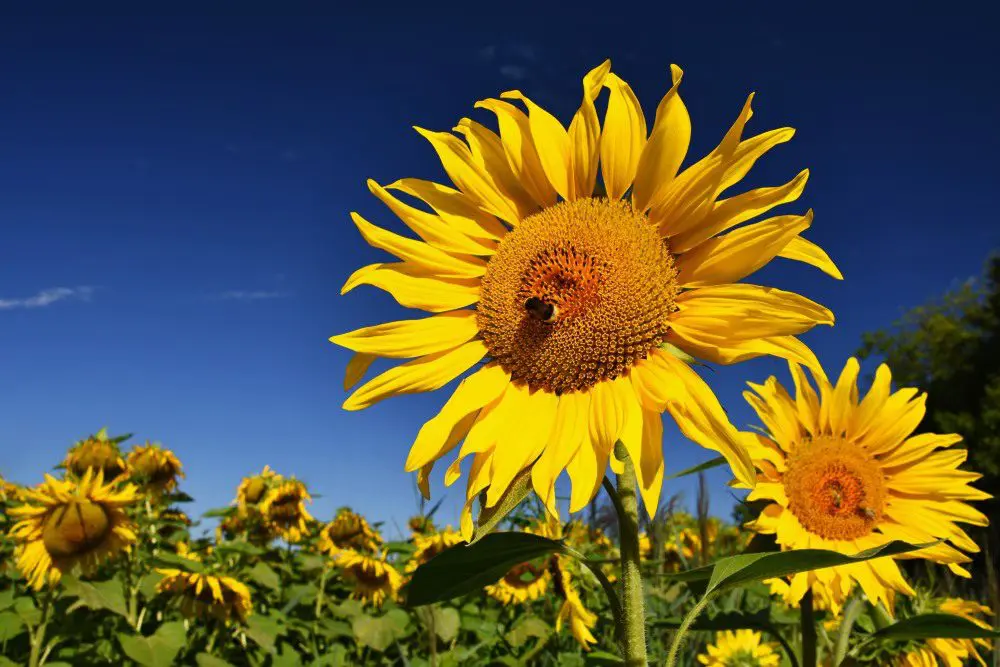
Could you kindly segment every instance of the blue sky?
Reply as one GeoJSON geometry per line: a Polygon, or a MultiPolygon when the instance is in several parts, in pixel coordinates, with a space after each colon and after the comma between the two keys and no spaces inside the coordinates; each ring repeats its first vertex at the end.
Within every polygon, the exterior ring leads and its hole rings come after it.
{"type": "MultiPolygon", "coordinates": [[[[813,172],[801,206],[817,211],[809,237],[827,249],[847,278],[839,283],[814,270],[779,260],[754,280],[798,291],[834,309],[839,325],[805,337],[834,373],[857,347],[862,332],[886,325],[901,313],[980,271],[989,249],[1000,245],[994,198],[998,174],[1000,93],[993,82],[999,53],[986,17],[941,15],[907,5],[820,14],[801,4],[764,11],[744,4],[639,17],[582,6],[568,16],[535,4],[480,18],[457,6],[396,12],[371,4],[367,14],[316,15],[295,3],[300,15],[184,15],[136,16],[4,16],[0,49],[0,354],[0,474],[35,483],[73,441],[102,427],[160,441],[180,454],[198,510],[228,503],[240,478],[266,464],[304,479],[319,494],[314,513],[323,518],[345,503],[380,520],[403,522],[416,508],[413,483],[401,469],[411,438],[445,399],[445,393],[390,400],[361,413],[344,413],[341,381],[348,354],[326,342],[331,334],[408,315],[387,296],[365,287],[340,298],[339,289],[349,272],[380,257],[359,238],[347,215],[352,210],[391,227],[389,213],[366,191],[365,178],[444,177],[432,151],[410,126],[444,130],[471,112],[474,101],[517,87],[567,120],[579,102],[581,75],[608,56],[650,113],[668,85],[670,62],[685,68],[682,90],[693,120],[692,156],[713,148],[751,90],[757,90],[752,132],[792,125],[798,136],[759,162],[746,186],[781,184],[807,165],[813,172]]],[[[744,382],[784,372],[780,364],[761,360],[714,372],[709,379],[738,426],[752,418],[740,394],[744,382]]],[[[709,457],[668,428],[665,444],[668,474],[709,457]]],[[[712,473],[714,512],[728,512],[724,471],[712,473]]],[[[447,490],[442,516],[454,518],[462,491],[447,490]]]]}

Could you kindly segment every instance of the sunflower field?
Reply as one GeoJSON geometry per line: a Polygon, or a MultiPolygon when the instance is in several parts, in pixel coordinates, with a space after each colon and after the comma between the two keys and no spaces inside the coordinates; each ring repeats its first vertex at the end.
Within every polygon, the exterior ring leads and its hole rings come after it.
{"type": "Polygon", "coordinates": [[[989,500],[958,433],[926,432],[927,394],[894,382],[891,368],[881,363],[863,389],[859,360],[848,358],[831,374],[799,336],[836,321],[831,310],[800,294],[744,281],[778,258],[807,265],[836,280],[845,278],[824,250],[801,235],[814,224],[812,210],[763,217],[801,197],[810,173],[804,169],[786,183],[728,194],[766,153],[795,135],[790,127],[744,137],[755,96],[751,94],[715,150],[685,166],[693,124],[679,91],[684,72],[677,66],[650,123],[629,84],[605,61],[583,76],[581,105],[567,125],[515,89],[474,105],[496,117],[498,132],[466,117],[450,133],[416,128],[436,153],[452,185],[410,178],[367,187],[409,233],[402,235],[350,213],[363,240],[397,259],[357,268],[341,290],[373,287],[426,316],[364,326],[329,339],[351,353],[344,377],[344,410],[359,411],[387,399],[451,387],[438,412],[422,425],[400,462],[429,502],[433,479],[466,486],[456,525],[441,525],[432,507],[392,534],[345,506],[332,516],[314,517],[308,486],[276,463],[242,479],[230,505],[193,518],[184,513],[183,464],[169,448],[100,431],[73,444],[55,476],[3,482],[0,589],[0,667],[7,665],[403,665],[627,665],[958,667],[993,662],[994,616],[983,589],[998,590],[990,555],[979,553],[989,519],[976,505],[989,500]],[[744,397],[758,419],[743,429],[733,424],[702,369],[768,356],[787,361],[788,375],[750,383],[744,397]],[[669,479],[725,465],[739,500],[730,522],[709,516],[704,482],[693,515],[663,493],[669,479]],[[663,429],[667,415],[686,438],[714,453],[703,464],[666,477],[663,429]]]}

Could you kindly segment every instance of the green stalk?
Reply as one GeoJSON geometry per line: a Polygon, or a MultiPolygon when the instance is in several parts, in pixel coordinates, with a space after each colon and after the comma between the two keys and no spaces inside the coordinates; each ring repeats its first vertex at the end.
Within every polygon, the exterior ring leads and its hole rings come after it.
{"type": "Polygon", "coordinates": [[[622,656],[627,667],[647,667],[644,602],[640,563],[637,486],[636,471],[624,445],[620,441],[615,444],[615,455],[623,464],[623,472],[617,475],[617,490],[620,503],[615,505],[618,511],[622,589],[621,593],[622,623],[620,638],[622,656]]]}
{"type": "Polygon", "coordinates": [[[813,597],[811,589],[805,593],[800,602],[800,617],[802,640],[802,658],[801,663],[803,667],[816,667],[817,663],[817,639],[815,617],[813,607],[813,597]]]}
{"type": "Polygon", "coordinates": [[[665,665],[668,667],[675,667],[678,659],[679,653],[691,625],[708,605],[711,599],[711,595],[706,595],[692,608],[684,618],[674,636],[665,665]]]}
{"type": "Polygon", "coordinates": [[[42,647],[44,643],[47,626],[52,600],[54,596],[54,588],[50,585],[47,589],[42,602],[41,618],[39,624],[32,633],[28,667],[38,667],[43,664],[42,647]]]}
{"type": "Polygon", "coordinates": [[[839,630],[835,650],[833,665],[840,665],[846,656],[849,645],[851,631],[856,621],[862,610],[862,602],[860,598],[855,595],[847,604],[844,609],[842,621],[839,630]]]}

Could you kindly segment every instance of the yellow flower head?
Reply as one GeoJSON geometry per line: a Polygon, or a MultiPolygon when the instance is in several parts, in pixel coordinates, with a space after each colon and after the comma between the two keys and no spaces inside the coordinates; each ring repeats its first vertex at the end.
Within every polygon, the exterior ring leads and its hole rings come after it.
{"type": "Polygon", "coordinates": [[[185,477],[180,461],[173,452],[158,445],[148,442],[144,445],[135,446],[128,454],[127,463],[133,478],[141,487],[155,495],[173,491],[177,487],[178,479],[185,477]]]}
{"type": "Polygon", "coordinates": [[[241,482],[237,490],[236,504],[241,510],[245,511],[249,508],[257,506],[263,499],[270,488],[281,482],[283,478],[272,470],[269,466],[265,466],[260,474],[245,478],[241,482]]]}
{"type": "Polygon", "coordinates": [[[376,556],[356,552],[344,551],[338,555],[337,564],[341,569],[346,579],[353,583],[352,597],[380,606],[387,599],[395,599],[403,582],[402,577],[394,567],[386,561],[384,555],[376,556]]]}
{"type": "Polygon", "coordinates": [[[199,573],[193,573],[175,569],[157,569],[161,574],[165,575],[156,588],[159,593],[170,597],[179,602],[180,610],[185,617],[196,619],[205,619],[212,618],[224,622],[237,621],[243,623],[252,612],[252,604],[249,590],[244,584],[230,577],[199,573]]]}
{"type": "Polygon", "coordinates": [[[426,563],[443,551],[453,546],[465,542],[460,534],[449,526],[440,532],[424,535],[416,534],[413,539],[415,550],[412,556],[405,566],[405,572],[410,575],[420,566],[426,563]]]}
{"type": "Polygon", "coordinates": [[[403,306],[435,314],[431,317],[381,324],[330,338],[355,353],[344,384],[356,384],[375,358],[412,359],[370,380],[345,400],[344,409],[360,410],[391,396],[438,389],[472,369],[438,413],[419,431],[406,462],[426,497],[431,466],[460,445],[444,483],[451,485],[460,477],[460,460],[472,456],[461,528],[467,539],[472,534],[471,504],[485,491],[485,506],[493,508],[519,474],[529,469],[533,487],[555,515],[555,481],[565,469],[572,481],[570,512],[578,511],[596,494],[608,466],[622,470],[612,448],[619,439],[637,467],[645,507],[656,509],[663,475],[661,414],[668,410],[686,436],[725,455],[739,480],[749,487],[755,478],[752,462],[712,391],[690,365],[691,357],[726,364],[768,354],[816,365],[815,355],[794,336],[834,320],[830,310],[794,293],[739,282],[779,256],[812,264],[839,279],[839,272],[822,250],[799,235],[811,226],[812,213],[779,216],[743,225],[774,207],[797,199],[806,184],[807,170],[785,184],[721,198],[771,148],[793,137],[787,127],[743,139],[752,96],[721,143],[707,156],[680,172],[691,136],[691,121],[678,92],[683,71],[673,66],[673,86],[659,103],[651,129],[633,91],[605,62],[583,77],[583,102],[568,128],[516,90],[475,104],[497,114],[500,134],[466,118],[459,121],[454,134],[417,129],[432,145],[455,187],[406,178],[384,188],[371,180],[368,187],[419,239],[398,235],[351,214],[366,242],[401,259],[364,266],[347,279],[343,293],[365,284],[387,291],[403,306]],[[610,92],[602,125],[594,101],[605,87],[610,92]],[[390,190],[416,198],[426,209],[403,203],[390,190]]]}
{"type": "MultiPolygon", "coordinates": [[[[951,667],[960,667],[968,663],[968,659],[974,659],[983,667],[988,667],[980,652],[980,646],[988,655],[993,645],[988,639],[926,639],[926,645],[913,652],[919,655],[928,650],[939,659],[941,664],[951,667]]],[[[958,598],[945,598],[931,601],[930,609],[925,610],[960,616],[983,628],[991,629],[991,625],[983,619],[993,616],[990,608],[979,603],[958,598]]]]}
{"type": "MultiPolygon", "coordinates": [[[[860,399],[857,388],[858,362],[851,358],[834,386],[821,371],[812,371],[820,392],[818,396],[798,365],[790,365],[797,394],[792,398],[773,376],[744,394],[768,430],[766,435],[746,434],[754,461],[762,474],[748,500],[770,500],[751,528],[761,533],[774,534],[781,549],[818,548],[851,554],[898,539],[917,545],[942,538],[948,541],[906,556],[924,558],[947,564],[956,573],[969,576],[958,564],[971,560],[962,551],[976,552],[979,548],[955,522],[986,526],[988,518],[964,502],[991,497],[969,485],[981,475],[957,469],[967,456],[966,449],[951,447],[961,441],[960,435],[911,434],[925,416],[925,396],[910,388],[891,393],[889,367],[880,365],[868,395],[860,399]]],[[[813,582],[824,584],[838,603],[843,601],[856,580],[872,603],[882,602],[891,609],[893,591],[914,594],[892,558],[880,558],[848,567],[828,568],[793,576],[788,599],[798,601],[813,582]]]]}
{"type": "Polygon", "coordinates": [[[96,434],[78,442],[69,450],[62,465],[75,476],[82,477],[89,470],[101,471],[104,479],[110,481],[123,474],[127,468],[126,461],[122,456],[116,441],[108,438],[105,428],[96,434]]]}
{"type": "Polygon", "coordinates": [[[751,630],[722,631],[716,635],[715,643],[707,647],[707,652],[696,657],[700,663],[709,667],[778,667],[781,661],[780,656],[772,645],[761,642],[761,634],[751,630]]]}
{"type": "Polygon", "coordinates": [[[158,528],[158,534],[164,539],[168,539],[176,533],[192,525],[191,519],[181,510],[174,508],[168,508],[161,511],[158,516],[159,521],[161,522],[158,528]]]}
{"type": "Polygon", "coordinates": [[[584,606],[577,589],[573,582],[573,576],[567,564],[576,563],[569,558],[559,555],[554,555],[549,562],[549,567],[557,594],[564,598],[556,619],[556,632],[560,632],[564,622],[568,624],[572,635],[585,651],[590,650],[591,646],[597,642],[591,631],[596,625],[598,617],[584,606]]]}
{"type": "Polygon", "coordinates": [[[496,583],[485,586],[485,592],[504,605],[519,604],[535,600],[543,596],[548,588],[551,576],[547,568],[530,563],[523,563],[514,567],[496,583]]]}
{"type": "Polygon", "coordinates": [[[347,508],[341,508],[334,520],[329,523],[321,530],[318,545],[319,550],[333,556],[343,551],[370,552],[377,550],[382,543],[381,536],[372,528],[364,517],[347,508]]]}
{"type": "Polygon", "coordinates": [[[136,540],[135,528],[124,509],[136,500],[136,489],[131,484],[116,490],[114,483],[105,485],[101,470],[87,469],[80,479],[68,478],[60,481],[46,474],[45,482],[34,488],[21,491],[24,505],[10,510],[12,516],[19,519],[10,530],[9,535],[16,542],[15,554],[19,569],[37,591],[47,583],[55,584],[63,574],[78,566],[88,574],[103,560],[129,548],[136,540]]]}
{"type": "Polygon", "coordinates": [[[408,522],[409,527],[414,536],[431,534],[435,532],[436,528],[431,518],[423,515],[415,515],[410,518],[408,522]]]}
{"type": "Polygon", "coordinates": [[[271,488],[265,495],[259,506],[260,513],[266,522],[272,527],[273,531],[289,542],[298,542],[308,528],[308,523],[314,520],[307,510],[304,503],[313,501],[304,484],[300,481],[293,478],[285,481],[271,488]]]}
{"type": "Polygon", "coordinates": [[[0,476],[0,502],[13,502],[18,501],[21,497],[21,493],[22,489],[19,485],[9,481],[0,476]]]}

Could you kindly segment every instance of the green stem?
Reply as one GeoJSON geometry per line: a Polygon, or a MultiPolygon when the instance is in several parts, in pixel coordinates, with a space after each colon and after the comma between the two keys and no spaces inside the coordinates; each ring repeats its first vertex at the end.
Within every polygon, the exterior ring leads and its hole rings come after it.
{"type": "Polygon", "coordinates": [[[621,580],[622,630],[620,637],[622,656],[627,667],[647,667],[643,589],[640,566],[637,483],[635,468],[624,445],[620,441],[615,444],[615,455],[623,464],[623,470],[617,477],[618,510],[621,569],[621,580]]]}
{"type": "Polygon", "coordinates": [[[54,596],[54,589],[50,584],[43,598],[40,622],[32,634],[29,660],[28,667],[39,667],[43,662],[44,658],[42,652],[52,599],[54,596]]]}
{"type": "Polygon", "coordinates": [[[330,566],[324,566],[320,582],[316,600],[314,616],[316,620],[321,619],[321,613],[323,608],[325,592],[325,588],[330,570],[330,566]]]}
{"type": "Polygon", "coordinates": [[[803,667],[816,667],[817,663],[817,639],[815,617],[813,607],[813,597],[811,589],[805,593],[800,602],[800,617],[802,640],[802,658],[801,663],[803,667]]]}
{"type": "Polygon", "coordinates": [[[834,667],[840,665],[847,653],[851,632],[856,620],[862,611],[862,601],[856,595],[847,604],[844,609],[842,622],[841,622],[836,643],[833,663],[834,667]]]}
{"type": "Polygon", "coordinates": [[[706,595],[692,608],[684,618],[674,636],[665,665],[668,667],[676,667],[679,653],[691,625],[708,605],[711,599],[711,595],[706,595]]]}

